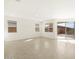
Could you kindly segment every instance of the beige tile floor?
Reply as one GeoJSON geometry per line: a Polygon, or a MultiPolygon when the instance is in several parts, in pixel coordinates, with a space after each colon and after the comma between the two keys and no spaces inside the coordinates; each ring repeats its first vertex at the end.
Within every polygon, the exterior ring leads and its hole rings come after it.
{"type": "Polygon", "coordinates": [[[75,59],[75,46],[74,42],[71,41],[73,40],[67,41],[69,40],[55,40],[44,38],[35,38],[31,39],[25,40],[20,40],[8,42],[5,42],[5,53],[4,51],[5,57],[4,55],[5,59],[75,59]]]}

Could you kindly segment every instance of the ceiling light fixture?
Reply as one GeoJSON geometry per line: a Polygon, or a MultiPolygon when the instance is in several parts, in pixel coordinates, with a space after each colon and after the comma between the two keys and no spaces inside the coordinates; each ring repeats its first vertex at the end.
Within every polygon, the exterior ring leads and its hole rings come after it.
{"type": "Polygon", "coordinates": [[[21,0],[16,0],[18,2],[21,0]]]}

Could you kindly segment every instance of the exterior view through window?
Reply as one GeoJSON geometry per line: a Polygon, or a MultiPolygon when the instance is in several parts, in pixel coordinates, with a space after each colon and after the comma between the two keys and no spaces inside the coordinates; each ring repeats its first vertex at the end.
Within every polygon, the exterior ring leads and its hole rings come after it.
{"type": "Polygon", "coordinates": [[[35,24],[35,32],[39,32],[40,31],[39,24],[35,24]]]}
{"type": "Polygon", "coordinates": [[[45,32],[53,32],[53,24],[51,23],[46,23],[45,26],[45,32]]]}
{"type": "Polygon", "coordinates": [[[75,22],[58,22],[57,25],[57,32],[58,36],[70,38],[75,38],[75,22]]]}
{"type": "Polygon", "coordinates": [[[11,33],[17,32],[17,22],[15,21],[8,20],[8,32],[11,33]]]}

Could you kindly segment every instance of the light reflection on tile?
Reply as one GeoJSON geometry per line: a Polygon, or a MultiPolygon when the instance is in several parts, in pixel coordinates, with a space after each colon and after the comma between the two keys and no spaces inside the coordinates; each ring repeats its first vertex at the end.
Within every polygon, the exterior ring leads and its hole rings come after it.
{"type": "Polygon", "coordinates": [[[56,41],[61,42],[70,43],[75,44],[75,41],[73,40],[58,40],[56,41]]]}
{"type": "Polygon", "coordinates": [[[27,42],[32,40],[34,39],[28,39],[23,42],[27,42]]]}
{"type": "MultiPolygon", "coordinates": [[[[31,39],[27,40],[28,39],[24,40],[21,40],[9,42],[5,42],[5,54],[4,52],[5,56],[5,59],[75,59],[75,44],[70,42],[72,42],[72,40],[53,40],[45,38],[35,38],[31,39]]],[[[74,40],[73,41],[74,43],[74,40]]]]}

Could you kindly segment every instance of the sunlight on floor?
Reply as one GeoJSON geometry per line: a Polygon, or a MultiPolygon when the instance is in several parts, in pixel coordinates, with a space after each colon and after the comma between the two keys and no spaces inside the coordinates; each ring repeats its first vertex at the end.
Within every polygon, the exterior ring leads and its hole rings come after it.
{"type": "Polygon", "coordinates": [[[32,40],[34,39],[28,39],[23,42],[27,42],[32,40]]]}
{"type": "Polygon", "coordinates": [[[75,40],[56,40],[59,42],[71,43],[75,44],[75,40]]]}

